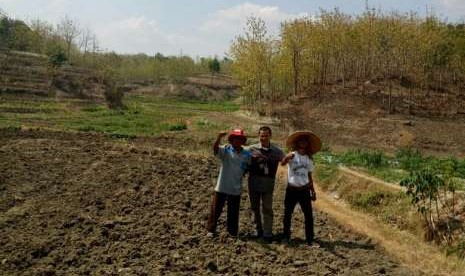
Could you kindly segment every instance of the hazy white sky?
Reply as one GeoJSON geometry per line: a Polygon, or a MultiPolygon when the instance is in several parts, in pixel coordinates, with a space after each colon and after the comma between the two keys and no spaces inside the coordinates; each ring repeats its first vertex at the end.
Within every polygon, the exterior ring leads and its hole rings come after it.
{"type": "MultiPolygon", "coordinates": [[[[39,18],[56,24],[66,14],[80,23],[82,27],[91,29],[98,37],[102,47],[121,53],[143,53],[153,54],[157,52],[176,55],[181,53],[197,56],[223,55],[228,51],[231,40],[243,31],[248,16],[258,16],[265,20],[269,29],[277,31],[282,21],[305,15],[317,13],[320,8],[327,9],[339,7],[341,11],[353,14],[363,12],[366,0],[270,0],[266,1],[212,0],[52,0],[0,0],[0,8],[16,18],[25,20],[39,18]]],[[[450,21],[463,20],[465,16],[465,0],[369,0],[369,5],[387,11],[414,11],[424,15],[428,9],[433,9],[436,13],[450,21]]]]}

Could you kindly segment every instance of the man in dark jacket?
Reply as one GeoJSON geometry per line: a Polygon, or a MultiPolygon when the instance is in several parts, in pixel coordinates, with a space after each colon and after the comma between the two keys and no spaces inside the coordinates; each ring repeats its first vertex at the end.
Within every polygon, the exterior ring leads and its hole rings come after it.
{"type": "Polygon", "coordinates": [[[268,126],[262,126],[259,130],[259,135],[260,143],[251,145],[249,149],[252,155],[252,159],[249,174],[248,182],[249,196],[255,224],[257,237],[263,237],[266,242],[271,242],[273,234],[272,230],[273,222],[273,194],[277,169],[280,162],[284,155],[281,149],[270,142],[272,131],[268,126]]]}

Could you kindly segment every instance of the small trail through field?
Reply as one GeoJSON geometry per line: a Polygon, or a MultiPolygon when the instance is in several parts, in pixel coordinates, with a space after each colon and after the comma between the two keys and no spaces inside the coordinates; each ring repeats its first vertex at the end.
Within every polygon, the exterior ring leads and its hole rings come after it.
{"type": "Polygon", "coordinates": [[[381,185],[390,189],[396,190],[399,191],[405,191],[407,190],[403,187],[397,184],[390,183],[363,173],[349,168],[344,166],[339,166],[338,169],[342,172],[350,175],[359,179],[365,180],[378,185],[381,185]]]}

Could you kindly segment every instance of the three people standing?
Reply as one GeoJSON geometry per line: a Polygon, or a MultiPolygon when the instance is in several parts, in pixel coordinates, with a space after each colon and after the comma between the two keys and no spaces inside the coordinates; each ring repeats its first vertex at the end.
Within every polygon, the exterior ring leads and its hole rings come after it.
{"type": "Polygon", "coordinates": [[[321,143],[318,137],[310,132],[295,132],[287,138],[286,147],[293,151],[285,156],[280,148],[271,143],[272,130],[268,127],[264,126],[259,129],[259,143],[252,145],[248,150],[243,148],[246,141],[246,137],[243,131],[239,129],[231,131],[228,138],[230,144],[222,147],[218,146],[222,137],[227,136],[226,132],[220,133],[213,147],[214,154],[220,159],[221,163],[220,173],[212,202],[207,228],[209,236],[213,236],[216,230],[217,223],[226,201],[228,205],[227,226],[228,232],[234,236],[238,234],[238,227],[239,209],[242,179],[246,172],[249,172],[248,184],[249,192],[249,197],[254,219],[256,237],[263,237],[265,241],[271,242],[273,235],[272,229],[273,225],[273,195],[278,165],[288,165],[288,174],[283,225],[284,238],[289,240],[291,235],[290,229],[292,214],[296,204],[299,203],[304,214],[305,218],[306,240],[308,244],[312,244],[314,239],[312,207],[311,201],[316,199],[316,194],[313,186],[312,173],[314,167],[312,159],[312,155],[321,149],[321,143]]]}

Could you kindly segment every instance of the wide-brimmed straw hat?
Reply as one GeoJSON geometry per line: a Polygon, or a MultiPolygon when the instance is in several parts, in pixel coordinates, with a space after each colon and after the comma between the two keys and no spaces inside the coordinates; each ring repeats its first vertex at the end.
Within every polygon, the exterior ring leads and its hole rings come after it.
{"type": "Polygon", "coordinates": [[[302,138],[303,138],[307,139],[309,143],[308,148],[308,152],[311,156],[321,150],[322,144],[320,138],[310,131],[296,131],[289,135],[286,140],[286,147],[290,150],[296,150],[297,148],[297,142],[302,138]]]}
{"type": "Polygon", "coordinates": [[[234,129],[229,132],[228,140],[231,144],[233,138],[238,138],[242,139],[244,145],[246,143],[247,139],[247,138],[244,131],[241,129],[234,129]]]}

